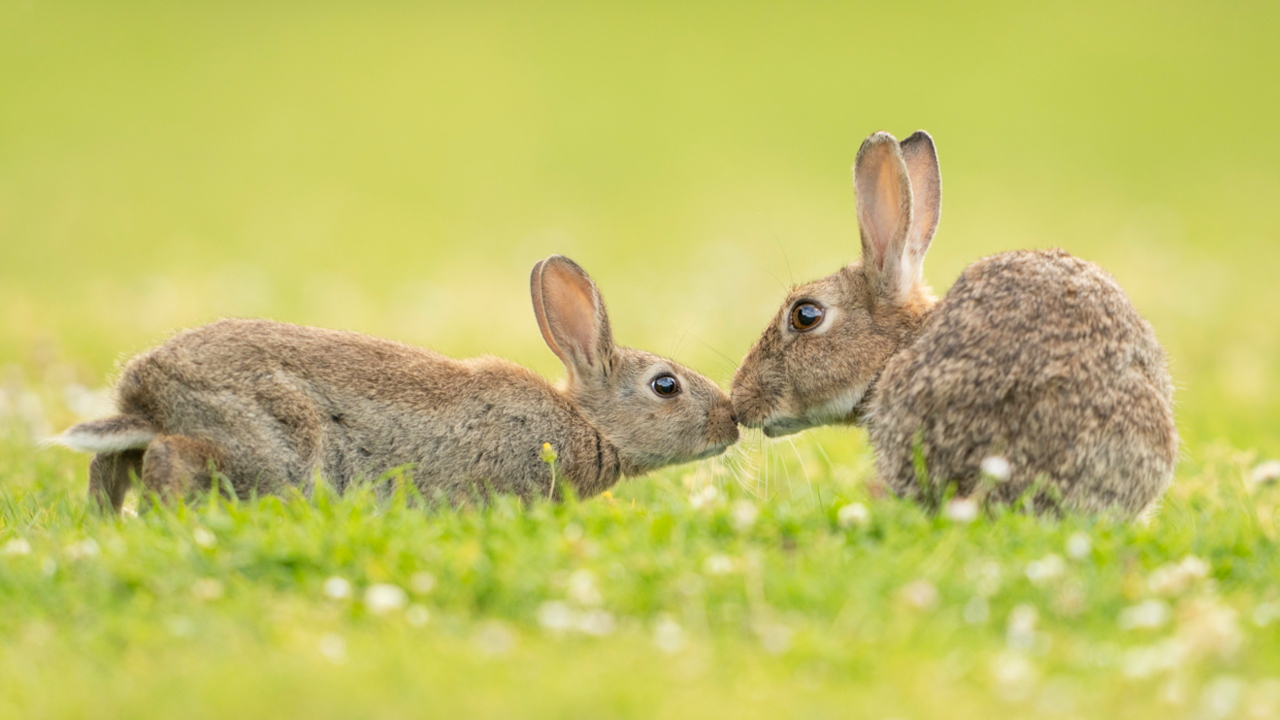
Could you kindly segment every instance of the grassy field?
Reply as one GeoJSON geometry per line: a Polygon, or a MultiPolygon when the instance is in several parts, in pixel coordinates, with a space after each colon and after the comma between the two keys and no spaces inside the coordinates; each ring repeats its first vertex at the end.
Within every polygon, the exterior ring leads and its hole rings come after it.
{"type": "Polygon", "coordinates": [[[589,4],[36,2],[0,3],[0,707],[0,717],[442,716],[1267,718],[1280,716],[1280,489],[1260,479],[1280,453],[1280,139],[1273,133],[1280,10],[1274,3],[850,4],[650,4],[642,9],[589,4]],[[376,333],[461,356],[496,353],[555,377],[563,371],[542,343],[526,296],[529,267],[552,251],[571,255],[600,281],[620,342],[668,354],[724,383],[790,284],[831,272],[858,252],[849,169],[861,138],[883,128],[902,136],[922,126],[937,140],[945,184],[944,217],[925,272],[940,291],[975,257],[1016,247],[1063,247],[1112,271],[1169,349],[1186,455],[1161,515],[1144,527],[1099,518],[931,517],[902,502],[869,496],[870,456],[861,430],[827,428],[774,444],[750,435],[731,457],[622,482],[610,496],[568,505],[442,510],[360,494],[205,503],[112,522],[88,516],[83,499],[88,459],[35,442],[103,409],[117,360],[217,316],[259,316],[376,333]]]}

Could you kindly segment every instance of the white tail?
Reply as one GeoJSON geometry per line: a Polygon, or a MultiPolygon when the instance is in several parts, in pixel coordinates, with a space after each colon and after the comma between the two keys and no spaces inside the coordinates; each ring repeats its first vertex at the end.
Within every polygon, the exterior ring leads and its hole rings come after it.
{"type": "Polygon", "coordinates": [[[89,453],[116,453],[128,450],[145,449],[157,435],[156,430],[145,419],[134,416],[115,416],[87,422],[73,426],[58,436],[46,440],[43,445],[60,445],[77,451],[89,453]]]}

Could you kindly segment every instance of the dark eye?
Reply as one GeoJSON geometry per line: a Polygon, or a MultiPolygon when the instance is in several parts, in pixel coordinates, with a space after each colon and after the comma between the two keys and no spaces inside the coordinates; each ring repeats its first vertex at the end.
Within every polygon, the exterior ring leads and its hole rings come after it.
{"type": "Polygon", "coordinates": [[[802,332],[811,330],[819,325],[823,319],[825,312],[822,308],[812,303],[803,303],[796,306],[792,311],[791,322],[793,328],[798,331],[802,332]]]}
{"type": "Polygon", "coordinates": [[[678,380],[671,375],[661,375],[653,380],[650,385],[654,392],[661,397],[671,397],[677,395],[680,391],[680,384],[678,380]]]}

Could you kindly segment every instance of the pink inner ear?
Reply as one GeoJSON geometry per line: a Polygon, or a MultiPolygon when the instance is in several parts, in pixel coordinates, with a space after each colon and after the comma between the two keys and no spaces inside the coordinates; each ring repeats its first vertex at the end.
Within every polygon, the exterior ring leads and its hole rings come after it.
{"type": "Polygon", "coordinates": [[[558,263],[549,263],[543,268],[542,279],[543,298],[548,327],[557,344],[564,350],[572,349],[583,362],[590,364],[594,362],[592,351],[595,345],[596,321],[595,292],[589,280],[577,272],[558,263]]]}
{"type": "Polygon", "coordinates": [[[877,250],[877,262],[879,269],[883,270],[890,245],[901,230],[902,220],[900,190],[900,178],[886,157],[879,163],[874,185],[875,189],[872,195],[869,220],[873,227],[872,238],[877,250]]]}

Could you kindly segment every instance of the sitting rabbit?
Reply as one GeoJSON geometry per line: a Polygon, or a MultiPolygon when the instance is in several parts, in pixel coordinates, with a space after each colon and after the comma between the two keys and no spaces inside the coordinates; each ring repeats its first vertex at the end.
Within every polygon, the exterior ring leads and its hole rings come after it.
{"type": "Polygon", "coordinates": [[[985,485],[996,502],[1011,502],[1031,488],[1038,510],[1056,508],[1092,512],[1114,509],[1131,517],[1151,507],[1169,486],[1180,447],[1172,410],[1172,386],[1161,345],[1114,279],[1097,266],[1058,250],[1009,252],[982,259],[968,267],[940,302],[922,280],[922,263],[940,218],[941,180],[933,140],[920,131],[900,143],[883,131],[866,138],[858,153],[853,173],[862,246],[862,259],[825,278],[794,289],[735,373],[730,394],[738,421],[774,437],[827,423],[867,425],[881,481],[896,494],[934,502],[952,482],[963,497],[985,485]],[[981,470],[984,459],[999,459],[981,470]]]}
{"type": "Polygon", "coordinates": [[[317,474],[343,489],[358,478],[377,479],[396,468],[411,466],[412,479],[424,495],[456,498],[459,494],[501,492],[527,497],[553,495],[553,472],[543,456],[545,443],[558,455],[556,475],[580,496],[596,495],[624,477],[716,455],[738,440],[729,400],[714,382],[665,358],[615,345],[602,296],[587,274],[569,259],[556,255],[534,265],[531,282],[533,305],[543,338],[569,371],[566,385],[559,389],[528,369],[491,356],[459,361],[425,349],[364,335],[261,320],[225,320],[184,332],[127,362],[116,385],[118,415],[73,426],[54,441],[76,450],[97,453],[90,464],[90,495],[118,514],[133,473],[163,500],[210,488],[213,469],[228,479],[237,495],[279,493],[290,486],[308,490],[317,474]]]}

